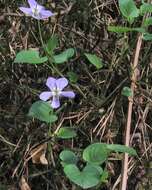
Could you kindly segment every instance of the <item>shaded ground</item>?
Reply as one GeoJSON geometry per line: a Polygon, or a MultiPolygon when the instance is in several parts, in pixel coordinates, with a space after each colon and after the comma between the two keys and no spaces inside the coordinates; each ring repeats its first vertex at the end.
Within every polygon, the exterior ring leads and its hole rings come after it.
{"type": "MultiPolygon", "coordinates": [[[[45,89],[45,82],[47,77],[52,75],[59,77],[56,73],[51,73],[50,69],[44,65],[39,67],[23,64],[14,64],[13,61],[17,52],[22,49],[37,48],[41,51],[41,46],[38,31],[37,22],[34,20],[21,14],[18,8],[24,1],[4,1],[0,0],[0,36],[0,123],[0,190],[4,185],[4,189],[18,189],[20,178],[23,174],[27,177],[31,188],[35,190],[45,189],[49,183],[49,189],[57,190],[60,189],[77,189],[66,179],[59,162],[58,156],[61,150],[65,147],[73,147],[77,149],[84,148],[92,142],[100,141],[110,143],[117,143],[123,144],[124,132],[126,123],[128,99],[121,95],[121,91],[124,86],[130,86],[130,63],[133,57],[136,41],[136,34],[125,35],[116,35],[107,31],[107,24],[122,24],[125,22],[119,12],[116,1],[112,0],[97,0],[93,1],[89,0],[66,1],[40,1],[58,15],[48,20],[41,22],[42,34],[45,42],[53,32],[58,35],[60,42],[60,47],[55,51],[59,52],[71,47],[75,47],[77,51],[76,56],[66,64],[59,66],[59,70],[67,77],[67,72],[74,71],[78,76],[78,82],[72,86],[77,95],[74,101],[63,102],[63,106],[59,113],[59,120],[53,127],[54,130],[61,124],[64,126],[75,125],[78,135],[74,141],[60,141],[54,146],[53,155],[55,162],[55,168],[52,163],[48,168],[43,166],[35,165],[30,161],[25,164],[26,154],[30,147],[46,138],[47,126],[37,121],[32,120],[26,116],[31,105],[34,101],[38,100],[39,93],[45,89]],[[93,66],[88,63],[83,55],[84,52],[95,53],[103,59],[104,67],[98,71],[93,66]]],[[[152,100],[152,77],[151,73],[152,67],[152,56],[151,52],[152,44],[149,42],[142,45],[142,49],[140,57],[139,79],[136,91],[133,110],[132,131],[131,130],[132,138],[131,145],[136,149],[140,157],[139,160],[132,158],[130,165],[131,168],[130,173],[128,190],[142,189],[150,189],[150,160],[152,156],[150,147],[152,119],[152,108],[151,104],[152,100]]],[[[108,169],[110,173],[108,183],[99,189],[106,190],[112,189],[121,172],[121,161],[114,161],[110,159],[108,169]]],[[[114,154],[111,158],[115,158],[114,154]]]]}

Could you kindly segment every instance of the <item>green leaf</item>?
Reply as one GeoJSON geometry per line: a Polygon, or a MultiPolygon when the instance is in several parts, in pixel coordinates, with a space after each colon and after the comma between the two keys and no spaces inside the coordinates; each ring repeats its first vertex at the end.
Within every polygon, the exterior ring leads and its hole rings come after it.
{"type": "Polygon", "coordinates": [[[69,150],[63,150],[60,154],[59,156],[62,161],[61,163],[63,167],[64,166],[65,166],[69,164],[77,164],[78,160],[78,157],[75,155],[76,154],[69,150]]]}
{"type": "Polygon", "coordinates": [[[60,128],[56,135],[58,135],[56,136],[63,139],[67,139],[72,138],[76,136],[76,132],[71,128],[67,127],[64,127],[60,128]]]}
{"type": "Polygon", "coordinates": [[[75,52],[76,51],[72,48],[70,48],[61,53],[57,55],[54,55],[53,58],[53,62],[56,64],[61,64],[68,61],[70,58],[74,56],[75,52]]]}
{"type": "Polygon", "coordinates": [[[75,83],[78,81],[78,75],[75,73],[71,71],[72,72],[68,72],[67,74],[69,78],[70,82],[75,83]]]}
{"type": "Polygon", "coordinates": [[[97,69],[101,69],[103,67],[103,63],[101,59],[102,58],[97,57],[95,54],[85,53],[84,55],[86,56],[90,63],[94,65],[97,69]]]}
{"type": "Polygon", "coordinates": [[[137,28],[132,28],[133,30],[134,31],[143,33],[146,32],[145,28],[139,27],[137,28]]]}
{"type": "Polygon", "coordinates": [[[133,95],[131,88],[127,87],[124,87],[122,90],[121,94],[124,96],[129,97],[133,95]]]}
{"type": "Polygon", "coordinates": [[[133,32],[139,32],[144,33],[145,31],[145,29],[143,28],[133,28],[118,26],[108,26],[108,31],[114,32],[117,33],[122,33],[135,31],[133,32]]]}
{"type": "Polygon", "coordinates": [[[41,120],[39,121],[44,121],[48,123],[52,123],[56,121],[57,120],[57,116],[53,113],[53,110],[50,104],[46,102],[42,101],[38,101],[34,103],[33,103],[29,111],[28,115],[35,118],[41,120]]]}
{"type": "Polygon", "coordinates": [[[18,52],[14,61],[16,63],[23,63],[36,64],[40,64],[45,62],[49,59],[45,56],[46,57],[39,57],[39,52],[35,50],[23,50],[19,52],[19,54],[18,52]]]}
{"type": "Polygon", "coordinates": [[[140,7],[140,14],[143,15],[146,13],[152,13],[152,4],[147,3],[143,3],[140,7]]]}
{"type": "Polygon", "coordinates": [[[51,37],[48,41],[46,45],[46,49],[49,55],[53,55],[54,48],[55,49],[58,45],[58,39],[56,35],[55,35],[51,36],[51,37]]]}
{"type": "Polygon", "coordinates": [[[8,190],[9,188],[9,187],[2,184],[0,184],[0,190],[8,190]]]}
{"type": "Polygon", "coordinates": [[[101,182],[103,183],[107,183],[108,182],[107,179],[109,175],[108,171],[106,170],[104,170],[101,177],[101,182]]]}
{"type": "Polygon", "coordinates": [[[4,185],[0,183],[0,190],[5,190],[10,189],[9,186],[4,185]]]}
{"type": "Polygon", "coordinates": [[[144,26],[148,26],[152,25],[152,17],[148,17],[150,18],[145,19],[143,24],[144,26]]]}
{"type": "Polygon", "coordinates": [[[126,145],[112,144],[107,144],[107,147],[108,149],[116,152],[127,153],[131,155],[136,156],[137,154],[135,150],[133,148],[125,146],[126,145]]]}
{"type": "Polygon", "coordinates": [[[122,145],[112,144],[99,143],[95,143],[91,145],[90,145],[86,148],[84,149],[83,154],[83,159],[88,162],[92,164],[100,165],[101,164],[107,160],[105,159],[107,159],[110,152],[112,151],[123,152],[123,153],[125,152],[131,155],[136,155],[136,151],[132,148],[122,145]]]}
{"type": "Polygon", "coordinates": [[[146,33],[143,35],[143,39],[146,41],[151,41],[152,39],[152,34],[148,33],[146,33]]]}
{"type": "Polygon", "coordinates": [[[139,10],[136,6],[134,1],[132,0],[119,0],[119,7],[122,14],[128,21],[129,22],[131,23],[135,20],[133,19],[139,16],[139,10]]]}
{"type": "Polygon", "coordinates": [[[97,166],[89,165],[90,164],[86,165],[86,167],[82,170],[84,171],[80,171],[76,165],[72,164],[68,165],[66,165],[64,169],[64,171],[67,177],[73,182],[81,187],[81,188],[85,189],[90,188],[96,186],[100,182],[102,171],[103,171],[101,167],[99,170],[99,165],[97,170],[97,166]]]}
{"type": "Polygon", "coordinates": [[[90,163],[99,165],[106,161],[107,157],[108,159],[109,150],[107,149],[107,145],[103,143],[95,143],[88,146],[88,147],[84,149],[83,154],[83,159],[88,162],[90,163]]]}

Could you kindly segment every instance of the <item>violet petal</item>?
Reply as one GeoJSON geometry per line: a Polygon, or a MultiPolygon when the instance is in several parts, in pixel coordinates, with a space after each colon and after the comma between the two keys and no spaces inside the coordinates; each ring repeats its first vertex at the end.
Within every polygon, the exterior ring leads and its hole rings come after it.
{"type": "Polygon", "coordinates": [[[49,77],[46,82],[46,86],[51,90],[55,88],[56,88],[56,79],[52,77],[49,77]]]}
{"type": "Polygon", "coordinates": [[[23,12],[28,15],[32,15],[31,16],[33,15],[31,8],[19,7],[19,9],[23,12]]]}
{"type": "Polygon", "coordinates": [[[34,0],[28,0],[28,2],[31,8],[34,8],[38,5],[36,1],[34,0]]]}
{"type": "Polygon", "coordinates": [[[49,100],[50,97],[52,97],[52,92],[51,92],[45,91],[47,92],[42,92],[39,96],[41,100],[45,101],[49,100]]]}
{"type": "Polygon", "coordinates": [[[51,104],[52,108],[56,108],[55,109],[61,106],[60,105],[59,97],[53,96],[53,99],[51,104]]]}
{"type": "Polygon", "coordinates": [[[42,19],[41,18],[41,16],[40,15],[36,16],[33,14],[32,13],[32,17],[38,20],[42,19]]]}
{"type": "Polygon", "coordinates": [[[51,11],[47,10],[41,10],[41,19],[47,19],[49,17],[54,15],[51,11]]]}
{"type": "Polygon", "coordinates": [[[44,6],[38,5],[36,7],[39,12],[43,12],[45,8],[44,6]]]}
{"type": "Polygon", "coordinates": [[[75,97],[75,93],[72,91],[63,91],[61,92],[61,96],[63,96],[69,98],[74,98],[75,97]]]}
{"type": "Polygon", "coordinates": [[[58,89],[63,90],[68,84],[68,80],[65,78],[60,78],[56,80],[56,85],[58,89]]]}

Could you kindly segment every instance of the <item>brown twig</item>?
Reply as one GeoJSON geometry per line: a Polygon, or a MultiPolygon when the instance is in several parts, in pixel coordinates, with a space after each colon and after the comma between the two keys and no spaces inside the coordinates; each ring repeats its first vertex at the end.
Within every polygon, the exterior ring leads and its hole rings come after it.
{"type": "MultiPolygon", "coordinates": [[[[133,63],[133,73],[131,79],[132,80],[131,85],[131,89],[133,94],[131,98],[129,98],[128,112],[127,123],[125,133],[125,145],[128,146],[129,146],[130,138],[131,123],[132,119],[132,114],[133,102],[134,94],[136,83],[138,70],[137,69],[138,62],[139,56],[140,51],[142,42],[142,34],[139,34],[137,43],[136,48],[135,55],[133,63]]],[[[128,171],[128,155],[126,152],[124,155],[123,163],[122,174],[122,178],[121,183],[120,190],[126,190],[127,185],[128,171]]]]}

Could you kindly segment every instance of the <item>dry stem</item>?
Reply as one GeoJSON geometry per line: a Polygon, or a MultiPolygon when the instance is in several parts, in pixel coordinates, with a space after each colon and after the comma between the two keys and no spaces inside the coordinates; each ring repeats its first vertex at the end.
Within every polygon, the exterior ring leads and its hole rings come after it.
{"type": "MultiPolygon", "coordinates": [[[[138,70],[137,69],[138,62],[139,56],[140,51],[142,42],[142,35],[141,33],[138,37],[138,39],[136,47],[135,55],[133,63],[133,72],[131,80],[132,80],[131,86],[132,94],[133,92],[132,98],[129,98],[128,114],[127,121],[126,129],[125,134],[125,145],[128,146],[129,146],[130,138],[130,132],[131,126],[132,114],[133,102],[134,94],[136,83],[138,70]]],[[[126,153],[125,152],[123,161],[122,178],[121,183],[120,190],[126,190],[127,185],[127,181],[128,175],[127,176],[128,170],[128,154],[126,153]]]]}

